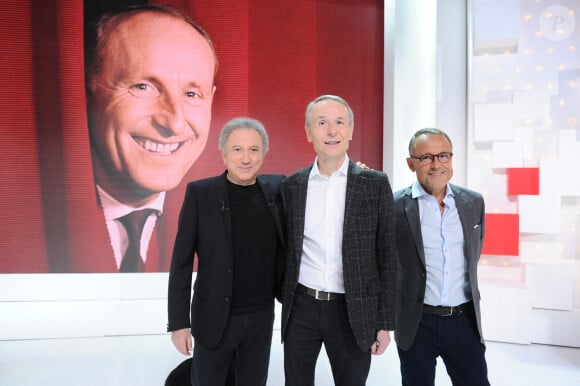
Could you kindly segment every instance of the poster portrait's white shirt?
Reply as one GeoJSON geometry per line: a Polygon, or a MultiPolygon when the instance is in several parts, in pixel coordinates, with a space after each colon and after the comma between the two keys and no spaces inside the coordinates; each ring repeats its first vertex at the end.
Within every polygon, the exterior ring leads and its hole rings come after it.
{"type": "Polygon", "coordinates": [[[105,191],[101,187],[97,185],[97,190],[104,213],[105,220],[117,266],[119,268],[124,254],[129,244],[128,236],[125,228],[118,219],[134,211],[144,209],[152,209],[153,211],[146,220],[143,230],[140,242],[140,251],[144,262],[146,262],[147,252],[150,240],[156,223],[157,217],[163,214],[163,208],[165,197],[165,192],[160,193],[152,202],[137,208],[134,208],[121,203],[115,199],[105,191]]]}
{"type": "Polygon", "coordinates": [[[305,286],[323,291],[345,293],[344,287],[342,257],[342,245],[344,216],[349,158],[347,156],[340,168],[329,177],[322,175],[317,166],[318,156],[315,160],[308,181],[302,254],[299,272],[299,282],[305,286]]]}

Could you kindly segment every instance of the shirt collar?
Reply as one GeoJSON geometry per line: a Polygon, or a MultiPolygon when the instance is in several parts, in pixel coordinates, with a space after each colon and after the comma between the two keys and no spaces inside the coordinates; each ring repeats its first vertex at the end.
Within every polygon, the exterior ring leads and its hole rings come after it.
{"type": "Polygon", "coordinates": [[[163,215],[163,206],[166,192],[162,192],[152,201],[140,207],[136,208],[131,207],[124,204],[115,199],[98,185],[96,186],[97,190],[104,212],[105,220],[108,221],[114,220],[124,216],[136,210],[145,209],[154,209],[158,215],[163,215]]]}
{"type": "MultiPolygon", "coordinates": [[[[347,176],[348,174],[349,158],[346,154],[345,159],[339,169],[333,173],[333,175],[335,174],[339,176],[347,176]]],[[[320,177],[327,178],[321,174],[317,166],[318,156],[314,159],[314,163],[309,175],[309,179],[311,179],[318,176],[320,177]]]]}
{"type": "MultiPolygon", "coordinates": [[[[428,194],[417,180],[415,180],[412,185],[411,188],[412,198],[414,199],[426,196],[430,195],[428,194]]],[[[451,188],[449,183],[447,183],[446,188],[446,193],[445,197],[450,197],[448,196],[454,197],[454,194],[452,189],[451,188]]]]}

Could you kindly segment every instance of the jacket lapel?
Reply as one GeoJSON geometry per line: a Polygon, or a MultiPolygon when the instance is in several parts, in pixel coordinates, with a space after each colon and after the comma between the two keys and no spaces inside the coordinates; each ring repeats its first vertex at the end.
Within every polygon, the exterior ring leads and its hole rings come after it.
{"type": "Polygon", "coordinates": [[[411,189],[409,189],[408,193],[405,197],[404,206],[405,212],[413,240],[414,240],[416,250],[419,257],[424,267],[425,265],[425,261],[424,248],[422,240],[421,231],[421,225],[420,221],[418,200],[411,197],[411,189]]]}
{"type": "Polygon", "coordinates": [[[281,218],[278,206],[276,202],[276,198],[271,184],[264,176],[260,175],[257,178],[258,183],[264,195],[267,205],[268,209],[272,216],[274,221],[279,241],[281,245],[285,246],[285,239],[281,222],[281,218]]]}
{"type": "Polygon", "coordinates": [[[308,179],[312,166],[301,170],[297,174],[293,184],[289,185],[289,195],[288,199],[292,201],[291,207],[295,209],[296,213],[290,217],[293,221],[291,225],[295,242],[294,249],[294,254],[299,265],[302,252],[304,227],[305,225],[305,217],[306,203],[308,183],[308,179]]]}
{"type": "Polygon", "coordinates": [[[220,214],[226,231],[226,237],[228,244],[229,250],[233,251],[231,215],[230,207],[228,198],[227,193],[227,187],[226,170],[221,176],[218,183],[215,188],[216,208],[220,214]]]}

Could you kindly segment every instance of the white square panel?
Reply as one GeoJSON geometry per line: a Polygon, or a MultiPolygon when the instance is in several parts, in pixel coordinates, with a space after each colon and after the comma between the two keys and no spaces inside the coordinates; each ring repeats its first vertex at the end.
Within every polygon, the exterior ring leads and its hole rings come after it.
{"type": "Polygon", "coordinates": [[[474,107],[474,140],[476,143],[497,141],[510,141],[515,139],[514,130],[514,113],[512,104],[476,104],[474,107]]]}
{"type": "Polygon", "coordinates": [[[556,233],[560,232],[560,209],[561,203],[560,196],[554,195],[549,196],[545,195],[538,196],[526,195],[522,195],[518,197],[518,209],[520,221],[519,220],[520,233],[556,233]]]}
{"type": "Polygon", "coordinates": [[[517,142],[492,142],[493,168],[517,168],[523,166],[523,147],[521,143],[517,142]]]}
{"type": "Polygon", "coordinates": [[[560,262],[552,264],[546,264],[526,263],[526,283],[532,291],[532,307],[537,308],[563,310],[573,310],[574,280],[575,268],[573,264],[560,262]]]}

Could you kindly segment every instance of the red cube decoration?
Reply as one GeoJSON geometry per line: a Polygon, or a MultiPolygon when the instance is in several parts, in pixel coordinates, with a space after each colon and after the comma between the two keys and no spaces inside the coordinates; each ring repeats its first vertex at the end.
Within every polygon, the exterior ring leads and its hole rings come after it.
{"type": "Polygon", "coordinates": [[[539,168],[507,168],[507,195],[539,195],[539,168]]]}
{"type": "Polygon", "coordinates": [[[498,255],[519,256],[519,214],[485,213],[485,237],[482,252],[482,254],[493,255],[498,255]]]}

